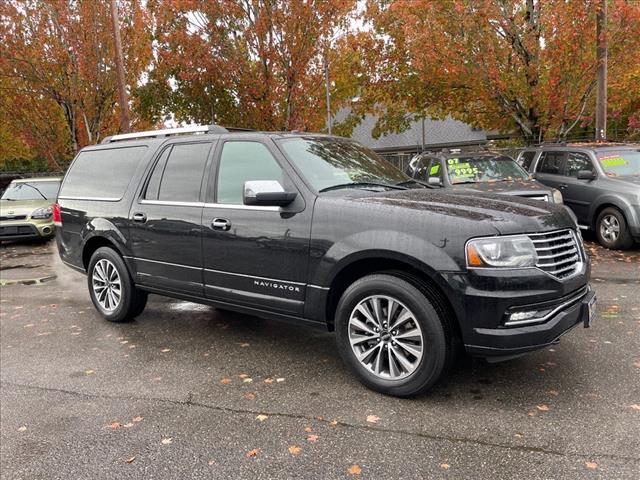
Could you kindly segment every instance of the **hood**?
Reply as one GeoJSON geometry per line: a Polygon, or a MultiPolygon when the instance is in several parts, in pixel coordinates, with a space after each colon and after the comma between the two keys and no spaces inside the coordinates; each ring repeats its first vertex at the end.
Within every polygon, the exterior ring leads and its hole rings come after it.
{"type": "Polygon", "coordinates": [[[640,186],[640,175],[626,175],[628,176],[608,177],[607,176],[608,180],[618,183],[621,183],[629,185],[633,185],[640,186]]]}
{"type": "Polygon", "coordinates": [[[471,184],[457,184],[450,187],[455,190],[489,193],[505,194],[509,195],[522,196],[551,195],[551,189],[548,187],[534,180],[508,180],[510,181],[488,182],[479,182],[471,184]]]}
{"type": "Polygon", "coordinates": [[[451,217],[473,223],[480,222],[489,225],[502,234],[530,233],[557,230],[563,228],[576,228],[575,222],[564,206],[520,197],[515,198],[511,197],[507,198],[502,194],[475,193],[464,188],[459,191],[451,190],[412,189],[401,191],[391,191],[363,196],[353,196],[350,200],[375,205],[391,206],[413,211],[417,215],[424,214],[447,217],[449,221],[451,217]]]}
{"type": "Polygon", "coordinates": [[[39,208],[51,206],[55,201],[42,199],[43,200],[22,200],[16,201],[0,200],[0,215],[3,217],[7,216],[10,217],[24,216],[29,217],[33,211],[39,208]]]}

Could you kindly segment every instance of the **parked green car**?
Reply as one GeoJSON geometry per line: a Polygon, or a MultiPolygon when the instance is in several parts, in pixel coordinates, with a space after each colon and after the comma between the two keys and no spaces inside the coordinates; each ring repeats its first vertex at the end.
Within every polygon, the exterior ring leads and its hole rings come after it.
{"type": "Polygon", "coordinates": [[[61,180],[60,178],[33,178],[13,180],[0,198],[0,241],[19,239],[44,239],[52,237],[54,233],[53,210],[52,205],[56,200],[61,180]]]}

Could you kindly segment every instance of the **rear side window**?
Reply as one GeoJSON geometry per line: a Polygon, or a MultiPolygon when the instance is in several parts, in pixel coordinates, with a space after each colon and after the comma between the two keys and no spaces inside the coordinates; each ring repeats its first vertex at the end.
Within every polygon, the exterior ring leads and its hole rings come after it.
{"type": "Polygon", "coordinates": [[[275,180],[283,184],[283,173],[281,168],[266,146],[261,143],[252,141],[234,141],[225,143],[221,154],[217,185],[217,203],[243,205],[243,189],[245,181],[266,180],[275,180]]]}
{"type": "Polygon", "coordinates": [[[145,195],[146,199],[174,202],[198,202],[200,198],[200,192],[206,163],[211,143],[195,143],[193,144],[176,144],[162,152],[155,166],[150,178],[145,195]]]}
{"type": "Polygon", "coordinates": [[[535,157],[536,152],[532,151],[527,151],[522,153],[520,157],[519,162],[521,165],[525,170],[529,171],[533,160],[535,157]]]}
{"type": "Polygon", "coordinates": [[[554,174],[558,175],[562,173],[562,165],[564,158],[564,152],[543,152],[541,159],[538,163],[537,172],[542,173],[550,174],[554,174]]]}
{"type": "Polygon", "coordinates": [[[66,176],[60,193],[60,197],[72,197],[118,201],[122,198],[137,167],[147,148],[146,146],[117,148],[83,151],[76,158],[66,176]]]}
{"type": "Polygon", "coordinates": [[[577,177],[578,172],[582,170],[594,171],[594,167],[590,159],[586,154],[579,152],[569,152],[567,157],[566,172],[566,176],[573,177],[577,177]]]}

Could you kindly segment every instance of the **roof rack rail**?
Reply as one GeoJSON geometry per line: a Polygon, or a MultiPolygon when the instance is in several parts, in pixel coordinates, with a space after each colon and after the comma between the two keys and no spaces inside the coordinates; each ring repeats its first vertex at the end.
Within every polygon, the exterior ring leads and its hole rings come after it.
{"type": "Polygon", "coordinates": [[[121,134],[105,137],[101,143],[112,143],[120,141],[131,140],[145,138],[155,138],[166,137],[174,135],[202,133],[228,133],[230,130],[218,125],[209,125],[205,126],[194,126],[177,128],[154,130],[121,134]]]}

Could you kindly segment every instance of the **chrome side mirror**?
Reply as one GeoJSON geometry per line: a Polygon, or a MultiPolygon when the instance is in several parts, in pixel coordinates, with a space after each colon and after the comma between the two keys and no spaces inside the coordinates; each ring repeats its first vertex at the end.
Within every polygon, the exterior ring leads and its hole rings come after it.
{"type": "Polygon", "coordinates": [[[293,202],[297,195],[297,192],[286,192],[280,183],[274,180],[258,180],[256,181],[248,181],[244,183],[243,202],[245,205],[258,206],[286,206],[293,202]]]}

